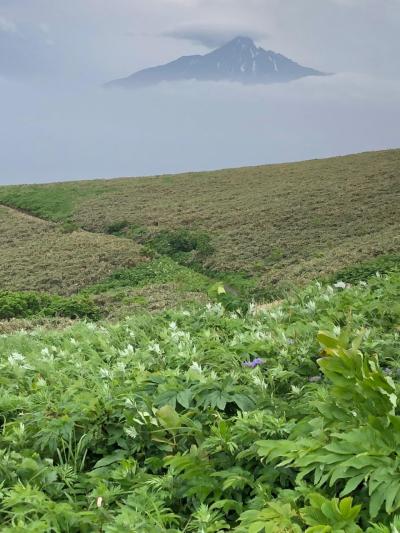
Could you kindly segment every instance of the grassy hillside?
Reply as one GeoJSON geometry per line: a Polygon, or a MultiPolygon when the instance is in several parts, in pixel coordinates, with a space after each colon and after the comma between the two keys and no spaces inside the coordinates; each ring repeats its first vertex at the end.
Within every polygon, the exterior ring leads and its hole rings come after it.
{"type": "Polygon", "coordinates": [[[121,533],[221,533],[226,530],[238,533],[393,533],[400,530],[400,154],[399,150],[300,163],[162,177],[0,188],[0,529],[6,533],[121,533]],[[314,278],[310,286],[292,290],[285,299],[255,305],[253,296],[276,298],[287,284],[301,285],[314,278]]]}
{"type": "Polygon", "coordinates": [[[107,235],[95,234],[83,231],[72,231],[63,227],[16,211],[5,207],[0,207],[0,290],[40,290],[65,294],[71,294],[86,286],[106,277],[118,268],[135,266],[144,260],[139,246],[135,242],[107,235]]]}
{"type": "Polygon", "coordinates": [[[218,304],[194,310],[133,317],[115,325],[77,324],[63,332],[43,331],[0,336],[0,469],[1,475],[0,508],[1,531],[12,533],[78,532],[129,533],[306,532],[391,533],[399,530],[400,494],[400,338],[400,278],[397,272],[348,287],[314,284],[289,300],[263,311],[252,308],[248,314],[231,313],[218,304]]]}
{"type": "Polygon", "coordinates": [[[170,256],[176,261],[216,272],[237,272],[253,276],[260,292],[291,283],[301,283],[333,272],[340,268],[378,255],[400,251],[400,149],[306,162],[157,177],[29,186],[0,187],[0,203],[19,208],[56,222],[74,224],[96,233],[113,233],[170,256]]]}

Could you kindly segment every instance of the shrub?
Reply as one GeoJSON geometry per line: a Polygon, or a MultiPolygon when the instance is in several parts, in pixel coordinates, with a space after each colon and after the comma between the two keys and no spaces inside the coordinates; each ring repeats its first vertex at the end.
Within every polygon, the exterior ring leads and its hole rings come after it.
{"type": "Polygon", "coordinates": [[[0,293],[0,319],[23,318],[27,318],[35,316],[79,318],[86,318],[97,319],[100,315],[99,308],[86,296],[82,296],[64,297],[45,293],[31,292],[14,292],[4,291],[0,293]]]}
{"type": "Polygon", "coordinates": [[[180,263],[189,264],[202,259],[212,254],[213,250],[211,242],[210,236],[203,232],[193,231],[186,229],[179,229],[181,230],[162,231],[147,241],[148,246],[159,254],[171,257],[180,263]]]}
{"type": "Polygon", "coordinates": [[[129,226],[129,225],[128,221],[124,220],[120,221],[118,221],[111,224],[106,228],[106,233],[112,235],[116,235],[118,236],[122,234],[129,226]]]}
{"type": "Polygon", "coordinates": [[[396,270],[400,270],[400,255],[396,254],[389,255],[380,256],[372,260],[367,261],[350,266],[335,273],[329,280],[331,282],[342,281],[348,283],[356,283],[365,280],[379,272],[381,274],[387,274],[396,270]]]}

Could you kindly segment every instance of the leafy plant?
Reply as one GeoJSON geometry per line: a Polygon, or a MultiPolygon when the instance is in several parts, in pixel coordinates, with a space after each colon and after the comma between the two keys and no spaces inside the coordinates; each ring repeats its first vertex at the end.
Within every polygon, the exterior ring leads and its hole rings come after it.
{"type": "Polygon", "coordinates": [[[0,336],[0,518],[3,531],[40,532],[135,531],[263,533],[267,532],[394,533],[399,530],[400,444],[399,397],[399,317],[395,308],[400,289],[400,275],[395,272],[353,287],[313,284],[285,301],[266,306],[248,305],[248,310],[231,310],[220,302],[153,315],[139,314],[115,323],[78,322],[64,330],[39,330],[0,336]]]}
{"type": "Polygon", "coordinates": [[[38,316],[54,317],[56,316],[74,318],[88,318],[95,319],[99,317],[100,313],[97,307],[89,298],[84,296],[62,297],[61,296],[35,292],[10,292],[4,291],[0,293],[0,319],[23,318],[38,316]]]}

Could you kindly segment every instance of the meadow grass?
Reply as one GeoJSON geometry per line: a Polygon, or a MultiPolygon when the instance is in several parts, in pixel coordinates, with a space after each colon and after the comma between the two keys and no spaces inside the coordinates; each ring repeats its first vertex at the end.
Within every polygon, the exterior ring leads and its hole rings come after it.
{"type": "Polygon", "coordinates": [[[384,254],[400,252],[400,202],[400,149],[304,162],[144,178],[127,178],[43,185],[0,187],[0,202],[55,221],[73,224],[96,233],[115,233],[145,246],[165,243],[165,236],[181,235],[183,231],[209,239],[209,252],[197,255],[193,266],[215,274],[234,272],[257,279],[259,294],[271,294],[290,284],[299,284],[332,273],[341,268],[384,254]]]}
{"type": "Polygon", "coordinates": [[[125,267],[132,267],[145,260],[141,253],[140,246],[134,242],[112,236],[79,231],[65,233],[59,225],[38,219],[5,207],[0,207],[0,290],[18,291],[23,290],[37,290],[69,295],[77,292],[81,289],[106,277],[116,270],[125,267]]]}

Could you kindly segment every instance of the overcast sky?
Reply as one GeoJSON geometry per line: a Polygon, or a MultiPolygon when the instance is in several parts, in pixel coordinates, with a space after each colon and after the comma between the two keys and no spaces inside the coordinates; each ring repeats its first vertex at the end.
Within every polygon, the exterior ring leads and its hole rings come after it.
{"type": "Polygon", "coordinates": [[[0,183],[55,180],[158,173],[273,162],[325,156],[364,150],[400,146],[400,0],[4,0],[0,0],[0,183]],[[280,86],[243,87],[232,84],[185,83],[129,93],[103,91],[101,84],[111,79],[125,76],[139,69],[169,61],[181,55],[204,53],[238,35],[252,36],[259,45],[283,54],[305,65],[337,74],[328,78],[312,78],[280,86]]]}

